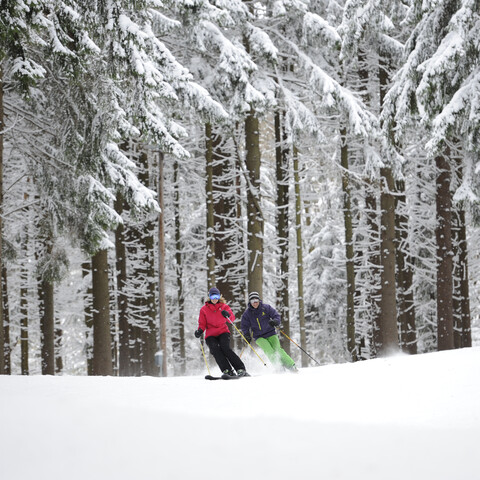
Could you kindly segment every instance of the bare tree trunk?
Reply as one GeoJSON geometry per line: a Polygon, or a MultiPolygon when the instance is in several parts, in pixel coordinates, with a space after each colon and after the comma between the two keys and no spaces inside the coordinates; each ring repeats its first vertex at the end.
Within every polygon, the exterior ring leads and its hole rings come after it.
{"type": "Polygon", "coordinates": [[[43,375],[55,375],[55,330],[54,307],[54,292],[53,283],[52,283],[45,279],[41,279],[39,284],[40,316],[41,344],[41,370],[43,375]]]}
{"type": "MultiPolygon", "coordinates": [[[[28,271],[26,267],[22,265],[20,277],[21,281],[20,294],[20,332],[21,354],[21,375],[29,375],[29,335],[28,326],[29,322],[28,311],[28,271]]],[[[26,254],[27,239],[23,238],[23,244],[22,248],[26,254]]],[[[27,235],[25,231],[25,237],[27,235]]]]}
{"type": "Polygon", "coordinates": [[[178,371],[182,376],[186,371],[186,359],[185,336],[185,302],[183,290],[183,268],[182,247],[181,234],[180,211],[180,193],[178,173],[179,169],[178,161],[174,160],[174,197],[173,201],[174,209],[175,235],[175,242],[176,276],[177,290],[178,318],[177,335],[172,340],[173,347],[177,352],[177,362],[175,362],[178,371]]]}
{"type": "MultiPolygon", "coordinates": [[[[5,128],[4,117],[3,94],[3,71],[0,64],[0,268],[3,268],[3,251],[2,247],[3,239],[3,158],[4,132],[5,128]]],[[[0,302],[0,374],[5,374],[5,330],[3,306],[3,302],[0,302]]],[[[3,289],[3,282],[0,281],[0,296],[2,295],[3,289]]]]}
{"type": "Polygon", "coordinates": [[[215,287],[215,232],[214,209],[213,180],[213,146],[212,125],[208,122],[206,125],[206,203],[207,201],[206,210],[206,234],[207,256],[207,288],[215,287]]]}
{"type": "Polygon", "coordinates": [[[55,351],[55,373],[58,374],[62,373],[63,369],[63,358],[61,354],[62,353],[63,331],[59,326],[57,321],[57,326],[55,329],[55,346],[54,344],[55,351]]]}
{"type": "MultiPolygon", "coordinates": [[[[300,190],[300,180],[298,154],[297,150],[294,146],[294,153],[293,157],[294,165],[295,202],[296,245],[297,255],[297,273],[298,295],[298,310],[300,330],[300,343],[304,351],[307,351],[306,331],[305,317],[304,298],[303,267],[303,256],[302,233],[301,199],[300,190]]],[[[302,367],[307,367],[309,362],[307,355],[302,352],[302,359],[301,361],[302,367]]]]}
{"type": "Polygon", "coordinates": [[[469,296],[468,271],[467,249],[465,219],[465,212],[461,206],[458,208],[454,208],[452,218],[452,246],[455,260],[454,271],[453,296],[454,345],[455,348],[467,347],[471,346],[471,326],[469,296]]]}
{"type": "Polygon", "coordinates": [[[460,225],[459,234],[459,262],[461,266],[460,287],[461,308],[462,330],[462,336],[461,347],[472,347],[471,324],[469,282],[468,257],[468,253],[466,235],[465,210],[462,207],[459,212],[459,221],[460,225]]]}
{"type": "Polygon", "coordinates": [[[396,300],[396,286],[395,269],[396,265],[395,252],[395,211],[394,182],[391,168],[385,167],[381,169],[382,186],[381,195],[381,254],[380,256],[382,269],[381,274],[380,328],[381,338],[381,347],[379,351],[379,355],[387,355],[398,350],[398,334],[396,300]]]}
{"type": "Polygon", "coordinates": [[[2,272],[2,281],[3,285],[2,292],[4,325],[3,332],[4,330],[3,346],[4,344],[4,374],[11,375],[11,356],[10,333],[10,315],[9,306],[7,269],[3,265],[2,272]]]}
{"type": "Polygon", "coordinates": [[[347,349],[353,362],[357,361],[357,352],[355,334],[355,275],[352,214],[350,185],[348,148],[347,141],[347,132],[346,127],[342,127],[340,131],[341,145],[341,152],[340,150],[342,173],[343,207],[345,232],[346,266],[347,288],[347,303],[346,319],[347,331],[347,349]]]}
{"type": "MultiPolygon", "coordinates": [[[[286,144],[285,131],[282,123],[281,112],[278,107],[275,111],[274,120],[276,164],[276,178],[277,190],[276,207],[277,237],[279,253],[279,269],[277,275],[277,301],[276,306],[281,316],[283,329],[288,336],[290,336],[289,301],[289,189],[289,165],[288,158],[289,154],[286,144]]],[[[290,354],[290,341],[282,336],[282,346],[286,352],[290,354]]]]}
{"type": "Polygon", "coordinates": [[[158,182],[157,186],[158,192],[158,201],[160,208],[160,212],[158,218],[158,247],[159,293],[159,323],[160,349],[163,353],[162,368],[161,376],[167,376],[167,331],[165,283],[165,237],[164,214],[164,156],[163,152],[158,152],[158,182]]]}
{"type": "Polygon", "coordinates": [[[113,375],[113,369],[111,347],[111,332],[110,319],[108,269],[108,255],[107,250],[101,250],[92,257],[92,278],[93,310],[93,375],[113,375]]]}
{"type": "Polygon", "coordinates": [[[400,326],[400,344],[403,352],[411,354],[417,354],[417,341],[415,311],[415,306],[413,294],[413,259],[404,251],[409,249],[408,240],[408,218],[406,214],[400,213],[406,204],[405,187],[404,181],[396,181],[396,188],[397,194],[396,199],[397,203],[396,228],[396,256],[398,284],[397,296],[398,298],[398,319],[400,326]]]}
{"type": "MultiPolygon", "coordinates": [[[[115,231],[116,268],[117,300],[118,317],[119,339],[119,376],[127,376],[131,375],[130,368],[129,325],[128,318],[128,296],[126,292],[127,272],[127,255],[125,243],[125,228],[123,224],[119,224],[115,231]]],[[[124,200],[123,195],[117,193],[115,204],[115,211],[121,216],[123,212],[124,200]]]]}
{"type": "MultiPolygon", "coordinates": [[[[380,197],[381,211],[381,240],[380,253],[381,271],[380,330],[381,346],[378,354],[385,355],[397,351],[399,347],[396,298],[396,277],[395,273],[396,263],[395,240],[395,186],[392,169],[389,165],[380,169],[381,187],[380,197]]],[[[383,108],[384,98],[388,88],[388,67],[389,59],[380,58],[379,67],[380,99],[380,107],[383,108]]]]}
{"type": "Polygon", "coordinates": [[[446,350],[454,348],[453,330],[453,269],[451,229],[452,223],[452,202],[450,189],[451,179],[451,173],[449,161],[449,154],[447,151],[445,156],[441,155],[436,157],[437,174],[436,185],[436,201],[437,223],[436,233],[437,251],[437,334],[438,350],[446,350]]]}
{"type": "MultiPolygon", "coordinates": [[[[156,287],[154,260],[154,224],[150,216],[142,224],[142,229],[140,237],[141,264],[139,270],[140,277],[144,279],[145,285],[144,295],[142,296],[141,305],[142,314],[145,325],[142,331],[142,373],[151,376],[158,376],[158,368],[155,363],[155,354],[157,350],[156,307],[155,291],[156,287]]],[[[149,158],[145,151],[140,150],[139,155],[139,179],[146,187],[152,187],[150,180],[149,169],[149,158]]],[[[140,149],[141,145],[136,147],[140,149]]]]}
{"type": "Polygon", "coordinates": [[[235,291],[237,275],[237,260],[236,226],[237,222],[235,209],[234,188],[235,170],[229,158],[228,145],[222,131],[217,128],[213,127],[212,132],[212,157],[213,165],[212,188],[214,204],[214,241],[215,263],[215,284],[227,301],[234,312],[242,306],[237,300],[235,291]]]}
{"type": "Polygon", "coordinates": [[[258,292],[262,298],[263,294],[263,220],[262,213],[260,209],[261,196],[260,191],[260,167],[261,163],[259,121],[253,108],[252,108],[245,121],[245,131],[246,163],[248,179],[247,194],[247,229],[248,235],[247,239],[248,261],[248,290],[258,292]]]}
{"type": "MultiPolygon", "coordinates": [[[[88,286],[83,295],[84,307],[84,318],[86,330],[85,349],[87,364],[87,375],[93,375],[93,325],[92,302],[93,295],[92,288],[92,282],[90,278],[88,286]]],[[[91,262],[84,262],[82,265],[82,277],[85,281],[86,276],[91,275],[91,262]]]]}

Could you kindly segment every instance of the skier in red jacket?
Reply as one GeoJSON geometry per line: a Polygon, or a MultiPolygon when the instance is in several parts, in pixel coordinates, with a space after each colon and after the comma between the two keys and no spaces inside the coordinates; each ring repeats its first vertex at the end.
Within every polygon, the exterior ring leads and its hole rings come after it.
{"type": "Polygon", "coordinates": [[[236,370],[236,375],[241,376],[247,375],[244,363],[230,347],[230,332],[227,323],[234,323],[235,317],[230,307],[226,304],[224,299],[217,288],[213,287],[209,291],[208,295],[209,299],[205,303],[200,311],[198,323],[198,328],[195,332],[195,337],[200,338],[203,332],[205,332],[205,339],[210,351],[223,374],[235,376],[234,369],[236,370]]]}

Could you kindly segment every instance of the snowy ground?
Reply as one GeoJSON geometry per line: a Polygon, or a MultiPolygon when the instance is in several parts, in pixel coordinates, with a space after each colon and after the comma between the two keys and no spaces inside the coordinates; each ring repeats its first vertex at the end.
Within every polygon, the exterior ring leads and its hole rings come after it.
{"type": "Polygon", "coordinates": [[[408,357],[404,356],[363,362],[303,369],[297,374],[273,374],[260,364],[255,377],[231,381],[205,381],[202,376],[170,378],[28,377],[0,376],[0,471],[2,480],[141,480],[148,479],[217,480],[263,479],[384,480],[471,480],[480,479],[478,452],[480,436],[480,347],[408,357]]]}

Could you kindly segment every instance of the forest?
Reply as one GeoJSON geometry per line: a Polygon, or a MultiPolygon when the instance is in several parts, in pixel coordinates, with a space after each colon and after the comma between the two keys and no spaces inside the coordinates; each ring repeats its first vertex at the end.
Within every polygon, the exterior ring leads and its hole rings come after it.
{"type": "MultiPolygon", "coordinates": [[[[480,345],[479,257],[480,0],[81,0],[0,0],[0,28],[0,375],[184,375],[204,367],[199,341],[194,337],[199,311],[211,286],[219,288],[238,320],[247,306],[248,291],[256,291],[282,315],[282,346],[301,366],[366,360],[399,352],[414,354],[480,345]]],[[[232,341],[239,350],[246,346],[233,328],[232,341]]]]}

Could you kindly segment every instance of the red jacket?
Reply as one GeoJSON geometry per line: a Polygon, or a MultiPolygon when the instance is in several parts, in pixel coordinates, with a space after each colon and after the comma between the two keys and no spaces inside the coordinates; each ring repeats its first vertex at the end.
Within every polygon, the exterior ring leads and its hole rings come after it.
{"type": "Polygon", "coordinates": [[[229,329],[226,322],[234,323],[235,317],[230,307],[225,303],[218,302],[215,305],[208,300],[201,309],[200,311],[198,323],[199,328],[205,332],[205,338],[212,336],[218,336],[224,333],[229,333],[229,329]],[[221,314],[222,310],[226,310],[230,314],[230,318],[228,320],[221,314]]]}

